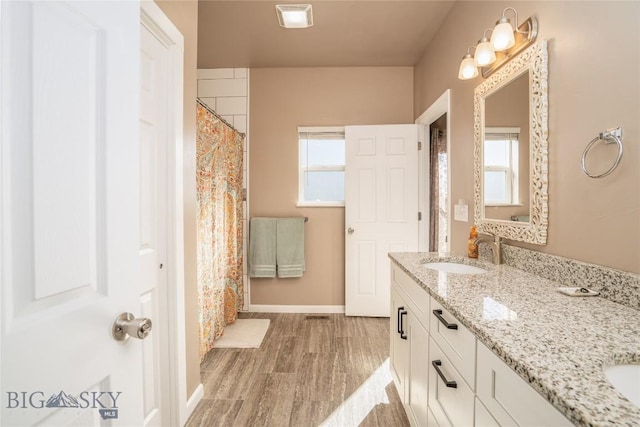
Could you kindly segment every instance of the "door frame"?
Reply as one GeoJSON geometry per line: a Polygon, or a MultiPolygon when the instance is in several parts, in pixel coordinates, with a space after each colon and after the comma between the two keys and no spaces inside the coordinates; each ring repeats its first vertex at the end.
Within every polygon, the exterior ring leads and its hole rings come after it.
{"type": "Polygon", "coordinates": [[[167,315],[167,335],[160,340],[166,344],[161,350],[161,366],[169,367],[163,377],[161,394],[168,397],[169,408],[163,408],[168,425],[185,425],[188,415],[186,381],[186,362],[184,274],[183,161],[183,75],[184,37],[154,1],[140,1],[140,25],[145,27],[167,48],[170,60],[169,69],[169,84],[167,102],[168,119],[167,130],[169,137],[167,148],[167,168],[166,172],[167,198],[167,307],[160,307],[159,312],[167,315]]]}
{"type": "MultiPolygon", "coordinates": [[[[445,113],[447,115],[446,119],[447,127],[446,137],[447,149],[447,166],[448,182],[447,195],[449,206],[451,208],[451,141],[450,136],[451,116],[450,99],[451,89],[447,89],[434,103],[414,121],[419,127],[419,140],[423,142],[423,147],[421,151],[419,165],[419,206],[420,212],[423,212],[422,221],[419,222],[419,251],[425,252],[429,250],[428,244],[428,240],[430,217],[430,209],[429,202],[430,198],[429,185],[429,145],[430,137],[429,126],[445,113]]],[[[452,219],[452,213],[450,208],[447,220],[447,226],[449,235],[447,240],[446,251],[450,251],[450,242],[452,219]]]]}

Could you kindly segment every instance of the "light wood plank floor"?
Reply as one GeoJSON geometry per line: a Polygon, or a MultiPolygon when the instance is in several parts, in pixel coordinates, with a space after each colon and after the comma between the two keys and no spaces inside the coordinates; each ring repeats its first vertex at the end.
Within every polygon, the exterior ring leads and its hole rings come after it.
{"type": "Polygon", "coordinates": [[[187,427],[206,426],[334,426],[338,427],[357,426],[408,426],[409,424],[388,370],[389,344],[389,318],[347,317],[341,314],[316,315],[257,313],[241,313],[240,318],[267,318],[272,321],[260,349],[212,349],[201,365],[201,377],[204,388],[204,397],[187,423],[187,427]]]}

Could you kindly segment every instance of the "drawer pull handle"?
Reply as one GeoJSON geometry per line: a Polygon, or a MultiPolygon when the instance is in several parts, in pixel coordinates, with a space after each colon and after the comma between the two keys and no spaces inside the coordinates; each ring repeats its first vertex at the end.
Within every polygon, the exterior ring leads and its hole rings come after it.
{"type": "Polygon", "coordinates": [[[454,323],[449,323],[444,319],[442,315],[443,311],[439,309],[435,309],[437,310],[433,310],[433,313],[447,329],[451,329],[456,330],[458,329],[458,325],[454,323]]]}
{"type": "Polygon", "coordinates": [[[397,333],[402,334],[401,317],[401,311],[404,310],[404,307],[398,307],[397,310],[397,333]]]}
{"type": "Polygon", "coordinates": [[[401,316],[405,316],[409,313],[405,310],[404,310],[400,312],[400,322],[401,328],[400,335],[401,339],[407,340],[407,335],[405,334],[404,327],[403,317],[401,316]]]}
{"type": "Polygon", "coordinates": [[[439,367],[443,363],[439,360],[433,360],[432,364],[437,373],[447,387],[453,388],[457,388],[457,384],[456,381],[451,381],[447,380],[447,379],[439,367]]]}

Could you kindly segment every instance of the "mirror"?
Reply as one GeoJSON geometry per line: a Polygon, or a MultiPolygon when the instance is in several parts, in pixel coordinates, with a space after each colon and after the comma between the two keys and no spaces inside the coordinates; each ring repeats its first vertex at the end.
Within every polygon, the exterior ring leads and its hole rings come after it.
{"type": "Polygon", "coordinates": [[[476,88],[474,94],[474,203],[475,222],[480,232],[495,234],[507,239],[546,245],[548,213],[548,173],[547,118],[548,114],[547,87],[548,71],[546,41],[539,41],[514,58],[476,88]]]}
{"type": "Polygon", "coordinates": [[[484,99],[484,124],[482,156],[482,166],[484,218],[488,219],[507,220],[530,221],[529,187],[530,183],[529,168],[530,147],[529,140],[529,72],[526,68],[523,73],[509,80],[486,95],[484,99]]]}

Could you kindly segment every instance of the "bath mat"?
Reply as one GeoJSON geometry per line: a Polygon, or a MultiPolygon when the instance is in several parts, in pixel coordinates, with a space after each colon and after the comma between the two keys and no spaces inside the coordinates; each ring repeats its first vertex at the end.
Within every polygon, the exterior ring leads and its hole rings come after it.
{"type": "Polygon", "coordinates": [[[226,326],[224,330],[224,335],[215,341],[214,348],[259,348],[268,329],[270,323],[270,319],[237,319],[235,323],[226,326]]]}

